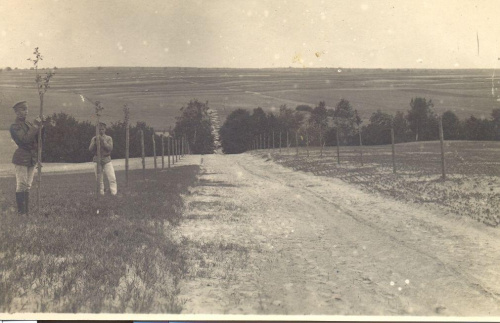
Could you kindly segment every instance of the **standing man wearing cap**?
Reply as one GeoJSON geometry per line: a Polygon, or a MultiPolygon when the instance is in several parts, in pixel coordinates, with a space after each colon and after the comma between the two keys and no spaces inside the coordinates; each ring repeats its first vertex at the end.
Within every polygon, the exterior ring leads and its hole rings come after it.
{"type": "Polygon", "coordinates": [[[13,108],[17,118],[10,128],[11,137],[18,146],[13,156],[12,162],[15,166],[16,178],[16,199],[18,211],[20,215],[29,213],[29,192],[33,181],[35,166],[37,162],[38,139],[37,135],[40,127],[43,127],[42,123],[46,120],[44,116],[41,120],[38,116],[33,123],[26,120],[28,113],[28,106],[26,101],[22,101],[15,104],[13,108]]]}
{"type": "Polygon", "coordinates": [[[91,141],[89,148],[90,151],[95,153],[93,160],[96,164],[95,165],[95,171],[97,179],[99,182],[99,186],[100,194],[104,196],[104,187],[103,172],[105,173],[109,183],[110,191],[113,196],[116,196],[117,192],[117,185],[116,178],[110,155],[113,148],[113,142],[112,137],[105,134],[106,130],[106,124],[100,121],[99,126],[99,132],[101,164],[101,168],[102,172],[99,174],[97,174],[97,150],[96,137],[94,136],[91,141]]]}

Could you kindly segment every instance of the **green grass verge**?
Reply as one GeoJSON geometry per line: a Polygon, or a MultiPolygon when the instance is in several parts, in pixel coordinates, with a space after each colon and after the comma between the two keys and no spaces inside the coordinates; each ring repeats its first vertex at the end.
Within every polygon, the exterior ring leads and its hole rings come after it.
{"type": "MultiPolygon", "coordinates": [[[[117,172],[120,198],[106,196],[95,202],[95,180],[93,174],[48,175],[43,177],[43,186],[41,215],[18,216],[15,209],[15,178],[0,178],[0,206],[2,211],[0,219],[0,312],[29,312],[128,313],[180,313],[183,301],[178,299],[178,284],[187,271],[185,259],[169,235],[169,228],[180,222],[183,205],[181,195],[195,182],[199,166],[182,166],[163,172],[147,171],[146,181],[142,181],[142,171],[130,171],[129,188],[125,187],[124,172],[117,172]]],[[[32,189],[32,210],[34,205],[36,189],[32,189]]]]}

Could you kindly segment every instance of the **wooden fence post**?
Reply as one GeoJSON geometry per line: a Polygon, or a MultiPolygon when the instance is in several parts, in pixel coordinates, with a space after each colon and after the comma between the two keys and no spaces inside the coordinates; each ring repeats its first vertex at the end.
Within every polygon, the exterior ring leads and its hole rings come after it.
{"type": "Polygon", "coordinates": [[[322,139],[323,134],[322,131],[322,127],[320,124],[320,134],[319,138],[320,150],[320,157],[323,157],[323,147],[322,141],[323,137],[322,139]]]}
{"type": "Polygon", "coordinates": [[[300,155],[299,154],[299,150],[298,146],[299,148],[298,141],[298,131],[295,131],[295,135],[296,151],[296,156],[300,155]]]}
{"type": "Polygon", "coordinates": [[[129,143],[130,137],[129,116],[129,111],[128,107],[124,107],[125,113],[125,166],[126,184],[127,188],[129,184],[129,159],[130,141],[129,143]]]}
{"type": "Polygon", "coordinates": [[[287,149],[287,154],[289,154],[289,149],[290,145],[289,138],[289,133],[288,128],[286,133],[287,149]]]}
{"type": "Polygon", "coordinates": [[[442,175],[442,179],[445,180],[446,178],[445,160],[444,143],[444,134],[442,120],[442,116],[440,116],[439,121],[439,133],[440,139],[441,153],[441,157],[442,175]]]}
{"type": "Polygon", "coordinates": [[[309,157],[309,141],[308,132],[308,128],[306,125],[306,145],[307,157],[309,157]]]}
{"type": "Polygon", "coordinates": [[[153,152],[154,162],[154,166],[155,172],[157,169],[157,158],[156,149],[155,134],[153,130],[152,138],[153,152]]]}
{"type": "Polygon", "coordinates": [[[176,162],[179,162],[180,158],[179,157],[179,139],[177,138],[175,142],[176,142],[176,162]]]}
{"type": "Polygon", "coordinates": [[[279,138],[279,151],[281,154],[282,142],[282,132],[280,129],[279,138]]]}
{"type": "Polygon", "coordinates": [[[339,127],[337,124],[336,131],[336,135],[337,151],[337,164],[340,164],[340,154],[339,141],[340,143],[339,138],[339,127]]]}
{"type": "Polygon", "coordinates": [[[144,132],[141,128],[140,132],[141,146],[142,165],[142,169],[143,169],[142,173],[143,177],[143,180],[145,180],[145,154],[144,137],[144,132]]]}
{"type": "Polygon", "coordinates": [[[97,203],[99,199],[100,189],[100,182],[101,176],[103,176],[102,172],[101,151],[99,128],[100,126],[99,114],[97,114],[96,135],[95,139],[96,141],[96,150],[97,148],[96,155],[96,176],[97,174],[96,183],[96,203],[97,203]]]}
{"type": "Polygon", "coordinates": [[[164,135],[162,134],[160,135],[161,139],[161,146],[162,162],[162,171],[164,168],[164,135]]]}
{"type": "Polygon", "coordinates": [[[395,142],[394,135],[394,128],[395,127],[391,126],[391,134],[392,152],[392,157],[393,171],[394,175],[396,172],[395,155],[395,145],[394,140],[395,142]]]}
{"type": "Polygon", "coordinates": [[[167,138],[167,156],[168,164],[168,168],[169,170],[171,166],[170,157],[171,153],[170,146],[171,138],[169,135],[167,138]]]}
{"type": "Polygon", "coordinates": [[[363,151],[362,138],[361,129],[358,125],[359,140],[360,146],[360,154],[361,162],[361,166],[364,166],[363,161],[363,151]]]}
{"type": "Polygon", "coordinates": [[[172,141],[172,153],[173,163],[174,165],[177,161],[177,143],[175,138],[173,138],[172,141]]]}

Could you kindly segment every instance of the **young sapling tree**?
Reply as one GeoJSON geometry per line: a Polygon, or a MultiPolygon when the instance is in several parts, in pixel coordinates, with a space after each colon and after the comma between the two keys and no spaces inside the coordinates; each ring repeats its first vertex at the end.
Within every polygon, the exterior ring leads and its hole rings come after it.
{"type": "MultiPolygon", "coordinates": [[[[39,117],[43,123],[43,110],[44,96],[50,86],[49,85],[50,81],[55,74],[54,72],[50,71],[45,74],[45,76],[40,75],[38,69],[38,64],[43,58],[37,46],[33,53],[35,58],[29,58],[26,60],[32,61],[35,69],[35,80],[40,101],[39,117]]],[[[42,165],[42,126],[40,126],[38,133],[38,141],[37,164],[37,207],[39,213],[40,211],[40,197],[41,187],[42,165]]]]}

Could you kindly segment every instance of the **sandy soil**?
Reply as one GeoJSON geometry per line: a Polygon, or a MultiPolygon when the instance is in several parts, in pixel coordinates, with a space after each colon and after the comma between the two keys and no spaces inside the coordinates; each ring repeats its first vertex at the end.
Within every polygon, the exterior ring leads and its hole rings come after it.
{"type": "Polygon", "coordinates": [[[467,219],[441,214],[436,210],[396,201],[360,190],[339,180],[290,170],[265,159],[247,154],[230,155],[188,156],[186,161],[202,164],[202,170],[198,184],[186,197],[185,219],[180,227],[173,229],[189,256],[190,271],[182,284],[180,297],[185,300],[183,314],[308,314],[329,315],[500,316],[500,290],[500,240],[498,230],[467,219]]]}

